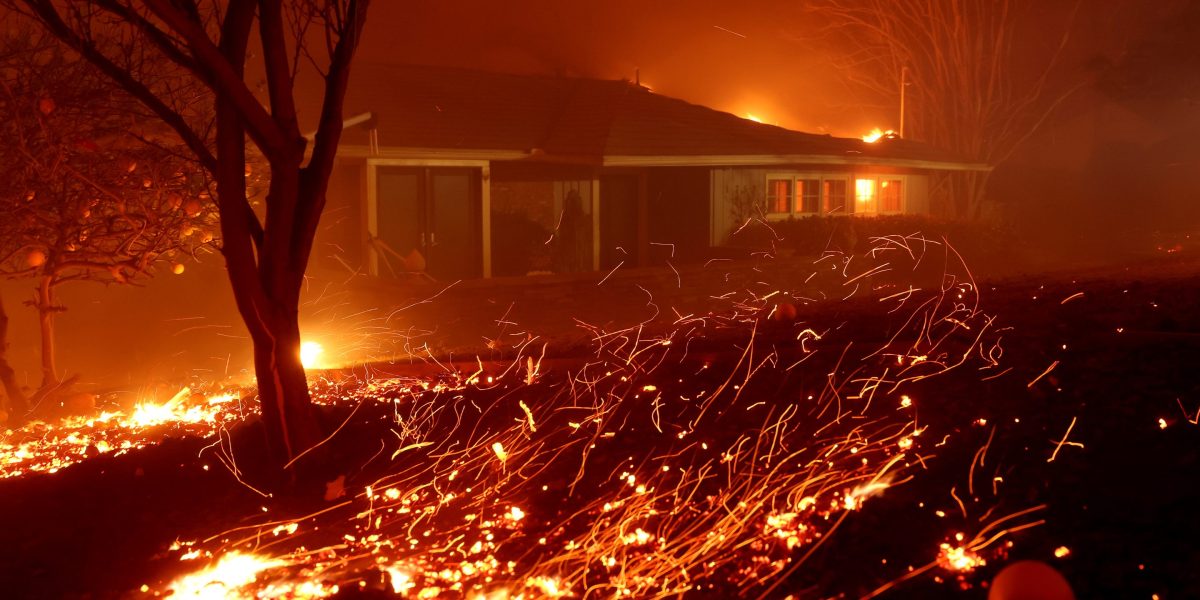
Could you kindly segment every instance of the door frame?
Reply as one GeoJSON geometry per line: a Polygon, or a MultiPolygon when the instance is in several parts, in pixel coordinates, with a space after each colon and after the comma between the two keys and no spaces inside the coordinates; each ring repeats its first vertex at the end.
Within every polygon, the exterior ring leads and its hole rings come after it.
{"type": "Polygon", "coordinates": [[[482,277],[491,278],[491,211],[490,160],[451,159],[389,158],[368,158],[366,162],[366,206],[364,221],[366,235],[363,241],[369,275],[379,276],[379,257],[371,240],[378,236],[378,167],[415,167],[420,168],[463,167],[480,169],[480,221],[481,231],[482,277]]]}

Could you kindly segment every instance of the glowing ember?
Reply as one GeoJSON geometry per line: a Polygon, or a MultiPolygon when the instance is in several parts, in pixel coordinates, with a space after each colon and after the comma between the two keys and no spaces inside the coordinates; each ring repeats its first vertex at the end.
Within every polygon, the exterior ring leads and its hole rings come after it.
{"type": "Polygon", "coordinates": [[[227,393],[207,398],[185,388],[163,403],[148,401],[138,402],[130,414],[121,411],[103,412],[98,415],[69,417],[55,424],[35,421],[8,432],[0,442],[0,478],[19,476],[31,472],[55,472],[95,454],[119,455],[158,442],[167,433],[195,435],[202,438],[213,435],[223,426],[241,420],[243,413],[237,394],[227,393]]]}
{"type": "MultiPolygon", "coordinates": [[[[870,407],[869,399],[910,381],[935,375],[958,365],[928,358],[946,354],[937,345],[954,332],[981,348],[968,356],[988,356],[990,318],[976,310],[970,281],[943,289],[940,276],[924,293],[956,301],[917,303],[917,290],[889,301],[922,311],[907,334],[848,358],[866,365],[850,379],[822,371],[833,383],[824,390],[787,390],[787,402],[768,411],[784,370],[763,367],[784,362],[786,352],[842,357],[833,335],[802,335],[794,350],[758,342],[757,328],[778,299],[750,294],[730,298],[730,313],[681,320],[679,331],[653,335],[639,329],[611,332],[593,328],[596,355],[572,369],[543,370],[540,347],[514,357],[509,366],[487,374],[482,367],[442,383],[373,381],[314,391],[320,402],[355,401],[368,395],[393,405],[392,445],[380,455],[394,458],[397,470],[363,486],[340,508],[312,517],[269,521],[256,531],[214,536],[213,555],[252,549],[265,536],[273,536],[280,565],[261,577],[274,582],[304,581],[329,587],[363,580],[363,568],[373,569],[392,592],[408,596],[561,597],[580,593],[633,597],[676,595],[718,584],[729,590],[760,586],[785,570],[802,550],[826,536],[837,517],[861,508],[906,474],[922,428],[913,421],[913,399],[897,393],[879,404],[878,420],[852,418],[870,407]],[[689,342],[713,331],[745,331],[737,346],[756,350],[716,361],[689,355],[689,342]],[[569,487],[573,505],[547,511],[544,494],[564,494],[569,487]],[[689,377],[661,377],[658,366],[684,364],[689,377]],[[484,391],[500,395],[501,401],[480,401],[484,391]],[[670,451],[638,454],[650,448],[670,451]]],[[[976,553],[983,541],[945,547],[941,561],[958,572],[984,563],[976,553]]],[[[856,274],[838,270],[829,272],[836,285],[856,274]]],[[[877,240],[896,251],[914,240],[877,240]]],[[[879,267],[863,263],[864,274],[879,267]]],[[[818,295],[788,292],[796,298],[818,295]]]]}
{"type": "Polygon", "coordinates": [[[986,564],[986,561],[973,551],[963,546],[955,546],[948,543],[941,543],[937,564],[946,570],[962,572],[968,572],[986,564]]]}
{"type": "MultiPolygon", "coordinates": [[[[274,509],[238,528],[170,549],[189,566],[215,556],[215,562],[156,591],[186,597],[322,597],[363,581],[406,597],[562,597],[580,595],[643,597],[742,590],[770,584],[833,531],[838,520],[913,474],[921,440],[914,400],[896,390],[968,363],[983,371],[997,366],[983,358],[998,354],[992,319],[978,310],[975,285],[965,275],[949,286],[939,272],[928,287],[882,300],[914,314],[906,326],[875,347],[837,343],[835,331],[819,323],[794,324],[792,348],[760,333],[760,326],[780,327],[769,318],[776,294],[744,290],[730,295],[728,311],[679,319],[678,330],[652,333],[641,327],[612,332],[588,325],[594,352],[569,369],[542,365],[543,348],[521,347],[509,365],[421,380],[315,381],[313,400],[324,405],[359,406],[369,398],[386,419],[374,469],[338,479],[339,499],[315,515],[280,514],[274,509]],[[698,357],[695,348],[714,342],[745,351],[698,357]],[[790,365],[816,377],[797,377],[777,365],[790,365]],[[950,338],[964,343],[946,360],[950,338]],[[832,363],[857,364],[845,371],[832,363]]],[[[35,446],[4,446],[5,474],[60,467],[93,452],[117,452],[155,442],[167,431],[213,436],[242,418],[241,394],[199,395],[185,389],[164,403],[143,402],[128,416],[120,412],[29,432],[22,438],[35,446]],[[65,454],[56,467],[32,466],[55,452],[65,454]],[[43,445],[45,439],[62,439],[54,451],[43,445]]],[[[911,270],[911,264],[884,265],[902,255],[918,261],[907,245],[937,243],[909,238],[886,238],[869,253],[844,259],[835,270],[816,264],[811,279],[842,295],[846,280],[867,281],[875,273],[911,270]]],[[[985,563],[977,553],[996,535],[985,529],[982,539],[943,545],[937,564],[962,573],[985,563]]],[[[787,290],[792,299],[831,294],[787,290]]]]}

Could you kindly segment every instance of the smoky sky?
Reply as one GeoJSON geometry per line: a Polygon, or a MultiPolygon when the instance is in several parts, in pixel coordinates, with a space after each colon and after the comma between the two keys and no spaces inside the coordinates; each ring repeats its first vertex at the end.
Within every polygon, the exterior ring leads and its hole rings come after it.
{"type": "MultiPolygon", "coordinates": [[[[794,128],[823,131],[863,110],[860,106],[852,109],[827,62],[802,48],[804,16],[795,2],[758,2],[749,7],[739,2],[632,1],[628,0],[483,2],[475,0],[454,0],[417,3],[382,2],[374,6],[360,55],[360,60],[451,66],[527,74],[558,74],[614,79],[638,77],[655,91],[740,114],[753,114],[765,120],[794,128]]],[[[872,122],[870,116],[858,120],[872,122]]]]}
{"type": "MultiPolygon", "coordinates": [[[[359,58],[368,62],[448,66],[525,74],[557,74],[613,79],[639,79],[656,91],[744,116],[749,115],[790,128],[839,135],[859,135],[874,127],[895,127],[895,98],[870,97],[847,83],[832,61],[843,49],[827,45],[822,33],[828,25],[798,0],[715,1],[711,0],[445,0],[414,2],[379,0],[373,6],[359,58]]],[[[1085,69],[1099,57],[1115,60],[1178,2],[1174,0],[1147,3],[1133,0],[1083,0],[1063,69],[1085,69]]],[[[1075,3],[1068,0],[1023,3],[1029,16],[1021,43],[1035,52],[1054,46],[1051,29],[1075,3]]]]}

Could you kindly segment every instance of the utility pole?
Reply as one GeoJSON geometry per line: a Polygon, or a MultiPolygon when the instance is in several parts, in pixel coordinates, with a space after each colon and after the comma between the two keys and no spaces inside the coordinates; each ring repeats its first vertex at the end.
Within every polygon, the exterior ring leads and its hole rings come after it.
{"type": "Polygon", "coordinates": [[[898,136],[902,139],[904,138],[905,124],[905,110],[907,66],[902,66],[900,77],[900,88],[899,92],[900,96],[899,107],[899,123],[898,136]]]}

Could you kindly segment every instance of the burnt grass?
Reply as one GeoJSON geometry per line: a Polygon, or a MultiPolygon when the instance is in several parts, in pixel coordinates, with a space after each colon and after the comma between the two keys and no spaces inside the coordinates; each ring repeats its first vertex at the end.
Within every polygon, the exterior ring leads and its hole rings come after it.
{"type": "MultiPolygon", "coordinates": [[[[777,594],[805,598],[862,596],[935,559],[938,545],[960,530],[969,536],[989,520],[1040,504],[1047,507],[1023,522],[1044,519],[1045,524],[1012,534],[994,546],[986,566],[963,576],[937,569],[895,585],[882,598],[980,598],[987,581],[1008,562],[1028,558],[1050,563],[1070,580],[1077,597],[1200,597],[1200,549],[1193,540],[1200,523],[1200,427],[1194,423],[1200,403],[1200,263],[1138,265],[981,284],[982,307],[1003,327],[1003,376],[986,382],[972,369],[957,370],[907,389],[916,402],[918,422],[945,444],[924,446],[925,468],[913,470],[914,478],[868,501],[777,588],[777,594]],[[970,468],[985,444],[984,465],[970,468]],[[1076,422],[1065,445],[1058,447],[1073,418],[1076,422]],[[1054,549],[1066,546],[1071,553],[1056,559],[1054,549]]],[[[162,584],[184,568],[166,548],[175,540],[199,539],[272,514],[291,514],[319,504],[319,498],[264,499],[240,484],[201,450],[210,440],[168,438],[163,443],[118,457],[98,456],[54,474],[35,474],[0,482],[0,598],[137,597],[141,584],[162,584]]],[[[867,302],[838,307],[842,339],[879,342],[892,320],[867,302]]],[[[377,439],[382,420],[368,410],[352,423],[339,450],[348,457],[364,451],[353,440],[377,439]]],[[[252,425],[237,433],[236,443],[250,449],[256,436],[252,425]]],[[[341,412],[327,414],[331,423],[341,422],[341,412]]]]}

